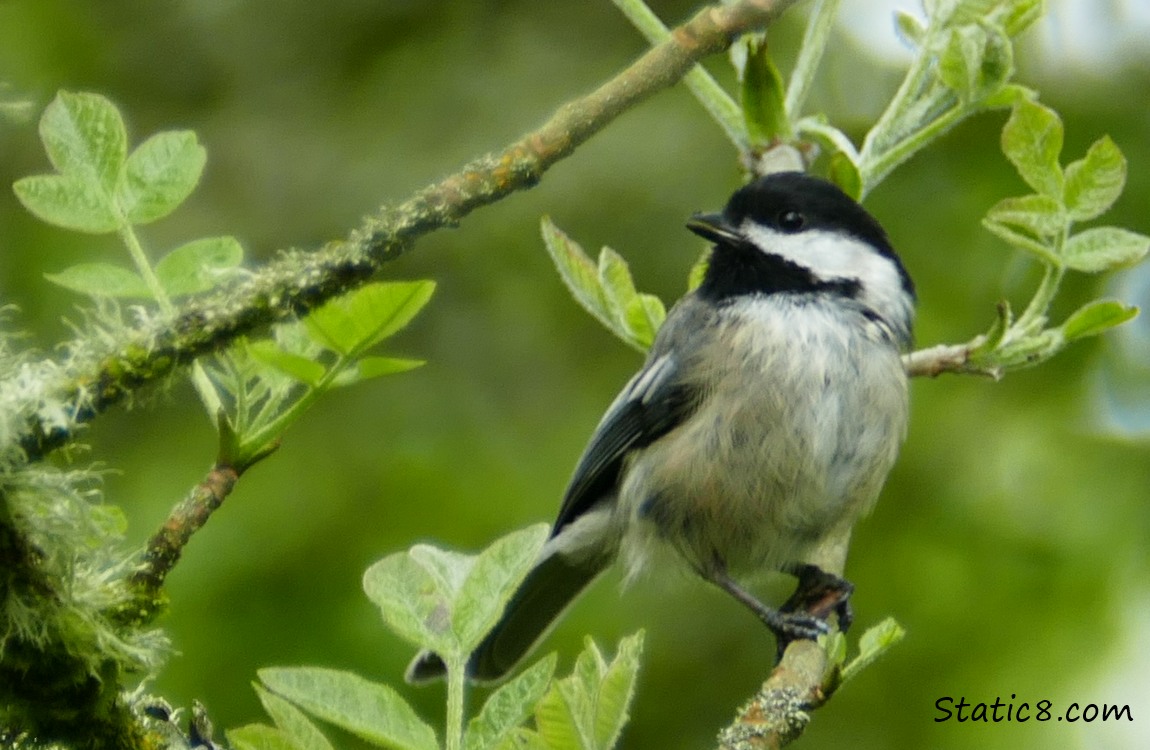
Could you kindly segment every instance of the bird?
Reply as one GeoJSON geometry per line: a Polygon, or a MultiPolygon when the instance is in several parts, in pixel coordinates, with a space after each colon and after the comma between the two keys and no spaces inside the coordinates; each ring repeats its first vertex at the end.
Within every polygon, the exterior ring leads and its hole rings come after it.
{"type": "MultiPolygon", "coordinates": [[[[757,178],[736,190],[720,213],[694,213],[686,227],[712,244],[701,283],[674,305],[657,334],[643,364],[606,410],[576,465],[548,539],[531,571],[511,598],[497,624],[468,659],[467,677],[478,683],[501,681],[534,648],[578,595],[618,559],[630,580],[642,571],[684,567],[730,595],[757,616],[775,635],[780,659],[787,643],[826,634],[832,614],[843,632],[850,625],[852,584],[841,576],[852,526],[874,506],[906,435],[909,411],[907,377],[900,355],[910,347],[916,298],[914,283],[879,222],[834,183],[802,172],[781,172],[757,178]],[[795,593],[777,609],[761,602],[743,581],[764,572],[784,572],[798,579],[795,593]]],[[[410,665],[406,679],[417,684],[441,676],[446,668],[437,655],[424,651],[410,665]]]]}

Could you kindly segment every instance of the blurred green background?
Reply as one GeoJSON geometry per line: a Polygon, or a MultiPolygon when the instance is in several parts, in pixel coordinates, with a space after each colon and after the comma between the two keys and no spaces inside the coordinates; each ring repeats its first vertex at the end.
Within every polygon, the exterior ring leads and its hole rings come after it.
{"type": "MultiPolygon", "coordinates": [[[[310,664],[347,668],[396,684],[413,650],[386,632],[360,588],[362,570],[384,555],[426,539],[472,550],[515,527],[552,518],[570,471],[602,410],[641,360],[580,310],[565,292],[542,247],[537,224],[544,213],[591,250],[608,243],[630,259],[640,287],[673,301],[702,245],[682,227],[692,210],[719,208],[740,179],[732,149],[685,90],[676,88],[633,110],[547,174],[539,187],[477,212],[457,229],[435,234],[386,270],[386,278],[434,278],[439,289],[429,308],[391,346],[391,353],[428,359],[424,369],[335,393],[291,431],[278,454],[254,469],[191,545],[169,581],[172,608],[163,621],[179,651],[152,686],[180,706],[202,699],[220,728],[262,716],[249,683],[262,665],[310,664]]],[[[906,641],[818,712],[801,745],[810,748],[1130,748],[1150,746],[1150,502],[1147,325],[1137,321],[1117,335],[1075,347],[1052,362],[996,382],[951,376],[914,382],[911,434],[876,512],[858,528],[849,566],[859,631],[891,614],[908,628],[906,641]],[[939,697],[1010,701],[1130,704],[1135,723],[935,723],[939,697]]],[[[609,3],[542,3],[529,0],[168,0],[9,0],[0,3],[0,78],[41,107],[61,88],[102,92],[124,109],[134,142],[164,128],[194,128],[210,154],[203,185],[182,210],[143,231],[153,254],[208,234],[236,234],[254,264],[289,246],[308,247],[341,235],[381,202],[396,200],[535,126],[560,103],[596,85],[644,50],[644,43],[609,3]]],[[[547,643],[569,665],[586,632],[609,648],[620,636],[645,627],[648,651],[624,748],[702,748],[769,671],[775,645],[762,627],[728,598],[685,576],[640,582],[623,593],[616,574],[601,582],[574,608],[547,643]]],[[[1001,113],[969,121],[876,189],[867,206],[884,223],[919,285],[919,344],[961,341],[986,327],[1003,295],[1022,305],[1035,282],[1034,270],[979,227],[978,218],[998,199],[1025,189],[997,149],[1001,113]]],[[[1099,9],[1082,25],[1069,14],[1033,32],[1022,48],[1021,76],[1066,118],[1066,162],[1109,132],[1132,165],[1127,192],[1105,222],[1150,232],[1150,57],[1137,47],[1110,46],[1101,59],[1067,55],[1066,40],[1113,35],[1130,24],[1099,9]]],[[[131,543],[141,543],[214,458],[213,432],[186,383],[174,382],[137,407],[104,415],[83,437],[93,448],[75,460],[107,466],[106,498],[126,509],[131,543]]],[[[127,260],[113,239],[72,234],[39,224],[6,189],[0,193],[0,303],[19,306],[12,320],[44,352],[68,337],[80,300],[42,278],[78,260],[127,260]]],[[[858,136],[897,80],[897,72],[854,35],[833,42],[815,103],[858,136]]],[[[48,169],[32,120],[0,125],[0,184],[48,169]]],[[[1150,303],[1149,274],[1133,270],[1114,278],[1071,278],[1054,314],[1062,316],[1093,295],[1115,293],[1134,303],[1150,303]]],[[[771,31],[785,69],[803,27],[799,11],[771,31]]],[[[865,2],[846,2],[847,19],[865,18],[895,45],[888,12],[865,2]]],[[[422,714],[439,722],[443,688],[403,689],[422,714]]],[[[652,4],[669,21],[684,18],[696,3],[678,0],[652,4]]],[[[726,81],[729,67],[718,58],[709,65],[726,81]]]]}

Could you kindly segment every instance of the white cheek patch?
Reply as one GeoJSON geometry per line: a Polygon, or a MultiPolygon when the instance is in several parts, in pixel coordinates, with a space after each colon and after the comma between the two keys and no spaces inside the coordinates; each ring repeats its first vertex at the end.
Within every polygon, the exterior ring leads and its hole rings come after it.
{"type": "Polygon", "coordinates": [[[790,234],[773,230],[751,221],[746,221],[741,228],[745,236],[763,251],[786,259],[811,271],[816,278],[823,281],[846,280],[857,280],[861,286],[860,301],[891,322],[907,320],[910,314],[910,301],[903,287],[903,280],[894,260],[876,251],[866,242],[842,233],[816,229],[790,234]]]}

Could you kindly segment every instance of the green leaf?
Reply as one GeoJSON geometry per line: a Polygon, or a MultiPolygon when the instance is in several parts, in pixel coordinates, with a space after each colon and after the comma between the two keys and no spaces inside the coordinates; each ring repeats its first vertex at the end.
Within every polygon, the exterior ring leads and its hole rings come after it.
{"type": "Polygon", "coordinates": [[[830,124],[826,116],[821,114],[801,118],[796,125],[801,134],[823,146],[830,154],[841,153],[849,157],[853,163],[858,163],[858,151],[848,136],[837,128],[830,124]]]}
{"type": "Polygon", "coordinates": [[[637,297],[628,307],[628,321],[637,342],[645,349],[651,346],[666,317],[666,309],[662,301],[655,295],[640,292],[637,297]]]}
{"type": "Polygon", "coordinates": [[[605,247],[600,253],[598,266],[594,264],[581,247],[553,224],[549,218],[544,217],[541,223],[542,234],[547,248],[565,284],[577,302],[611,332],[640,351],[646,351],[665,315],[662,304],[649,295],[637,294],[628,265],[617,252],[605,247]]]}
{"type": "Polygon", "coordinates": [[[550,654],[498,689],[488,698],[479,714],[470,720],[467,727],[464,746],[466,750],[497,750],[531,714],[535,705],[543,695],[550,683],[557,659],[555,654],[550,654]]]}
{"type": "Polygon", "coordinates": [[[161,259],[155,267],[155,273],[166,293],[173,298],[209,290],[225,278],[230,270],[239,266],[243,258],[243,250],[237,239],[230,236],[221,236],[198,239],[179,246],[161,259]]]}
{"type": "Polygon", "coordinates": [[[278,728],[256,723],[226,731],[226,736],[233,750],[305,750],[284,731],[278,728]]]}
{"type": "Polygon", "coordinates": [[[1036,91],[1020,84],[1008,83],[982,101],[982,107],[988,109],[1013,108],[1024,100],[1035,100],[1038,95],[1036,91]]]}
{"type": "Polygon", "coordinates": [[[290,701],[314,716],[346,730],[375,745],[398,750],[437,750],[438,746],[435,731],[418,717],[409,705],[391,687],[369,681],[350,672],[314,667],[266,668],[258,671],[259,678],[269,690],[290,701]]]}
{"type": "Polygon", "coordinates": [[[693,291],[701,285],[705,278],[709,263],[712,248],[708,247],[702,251],[689,271],[687,282],[687,292],[693,291]]]}
{"type": "Polygon", "coordinates": [[[984,337],[983,341],[971,351],[971,357],[983,355],[996,349],[1004,339],[1007,332],[1013,323],[1013,315],[1009,301],[1000,299],[996,307],[997,315],[984,337]]]}
{"type": "Polygon", "coordinates": [[[110,196],[116,187],[125,159],[128,137],[118,109],[106,98],[97,94],[60,91],[44,111],[40,123],[40,135],[51,163],[61,173],[78,179],[89,187],[102,190],[105,196],[110,196]]]}
{"type": "Polygon", "coordinates": [[[894,619],[889,617],[866,631],[860,639],[860,654],[842,669],[842,681],[845,682],[855,676],[884,653],[903,639],[906,633],[905,629],[894,619]]]}
{"type": "Polygon", "coordinates": [[[143,279],[133,271],[107,263],[85,263],[71,266],[55,274],[45,274],[45,278],[53,283],[73,291],[96,297],[151,299],[152,295],[143,279]]]}
{"type": "Polygon", "coordinates": [[[622,639],[615,658],[608,667],[601,682],[596,708],[596,720],[595,725],[598,747],[606,749],[614,746],[629,718],[629,708],[632,700],[640,666],[643,640],[643,631],[622,639]]]}
{"type": "Polygon", "coordinates": [[[559,749],[548,745],[539,733],[531,729],[521,727],[514,730],[497,746],[497,750],[557,750],[559,749]]]}
{"type": "Polygon", "coordinates": [[[1070,341],[1096,335],[1130,320],[1137,316],[1139,311],[1137,307],[1129,306],[1115,300],[1096,300],[1085,305],[1070,315],[1060,328],[1065,341],[1070,341]]]}
{"type": "Polygon", "coordinates": [[[389,555],[368,568],[363,576],[363,589],[370,600],[380,608],[384,622],[391,630],[411,644],[434,651],[446,659],[461,656],[464,652],[452,628],[451,617],[455,598],[462,580],[473,563],[474,558],[433,548],[426,545],[416,545],[408,551],[389,555]]]}
{"type": "Polygon", "coordinates": [[[1066,244],[1063,251],[1063,257],[1067,266],[1075,270],[1091,273],[1099,272],[1133,264],[1142,259],[1150,248],[1150,237],[1121,228],[1105,226],[1088,229],[1071,237],[1066,244]]]}
{"type": "Polygon", "coordinates": [[[956,25],[974,23],[981,23],[1002,27],[1011,36],[1018,34],[1041,15],[1043,0],[928,0],[923,4],[928,10],[928,15],[937,22],[944,22],[956,25]]]}
{"type": "Polygon", "coordinates": [[[563,232],[547,217],[542,217],[541,230],[545,245],[562,279],[577,302],[589,313],[612,331],[616,330],[606,293],[601,284],[599,273],[594,263],[580,245],[563,232]]]}
{"type": "Polygon", "coordinates": [[[1063,200],[1072,221],[1085,221],[1098,217],[1109,209],[1122,193],[1125,185],[1127,170],[1127,162],[1121,151],[1107,135],[1092,144],[1084,158],[1072,163],[1066,168],[1063,200]]]}
{"type": "Polygon", "coordinates": [[[536,726],[548,747],[584,750],[607,750],[614,746],[625,723],[638,671],[643,636],[641,632],[621,640],[617,657],[608,665],[593,642],[587,638],[585,650],[578,657],[572,675],[556,682],[536,707],[536,726]]]}
{"type": "Polygon", "coordinates": [[[626,310],[637,294],[628,264],[617,252],[607,246],[600,251],[598,266],[598,277],[606,299],[609,312],[613,320],[621,322],[626,320],[626,310]]]}
{"type": "Polygon", "coordinates": [[[335,299],[315,310],[305,319],[306,329],[313,340],[323,346],[346,356],[355,356],[394,334],[408,324],[428,302],[435,288],[435,283],[430,281],[409,282],[381,282],[369,284],[351,293],[335,299]]]}
{"type": "Polygon", "coordinates": [[[258,684],[252,684],[265,710],[282,732],[288,736],[299,750],[335,750],[331,744],[315,725],[294,705],[285,699],[265,689],[258,684]]]}
{"type": "Polygon", "coordinates": [[[627,262],[617,253],[607,246],[600,251],[598,270],[599,280],[608,304],[609,313],[617,328],[621,329],[630,339],[643,348],[649,347],[665,317],[665,309],[661,301],[652,295],[637,293],[627,262]]]}
{"type": "Polygon", "coordinates": [[[415,369],[427,363],[423,360],[385,357],[379,356],[368,356],[355,361],[350,367],[339,374],[333,381],[332,385],[340,387],[351,385],[366,380],[383,376],[402,373],[415,369]]]}
{"type": "Polygon", "coordinates": [[[145,224],[166,216],[189,196],[198,183],[206,161],[206,150],[198,143],[196,134],[191,131],[168,131],[155,134],[137,147],[127,159],[122,179],[116,184],[116,197],[121,210],[128,220],[134,224],[145,224]]]}
{"type": "Polygon", "coordinates": [[[915,47],[920,46],[925,38],[927,32],[921,21],[915,16],[903,10],[895,10],[896,30],[899,36],[908,44],[915,47]]]}
{"type": "Polygon", "coordinates": [[[837,630],[835,630],[823,636],[820,636],[819,641],[827,655],[828,666],[832,668],[840,668],[845,664],[847,653],[847,640],[845,634],[837,630]]]}
{"type": "Polygon", "coordinates": [[[753,147],[767,146],[778,138],[790,138],[790,128],[785,106],[785,86],[781,75],[769,54],[766,39],[757,40],[752,36],[745,40],[747,52],[742,78],[741,95],[741,105],[750,142],[753,147]]]}
{"type": "Polygon", "coordinates": [[[1063,140],[1063,125],[1056,112],[1035,101],[1023,99],[1013,108],[1012,113],[1002,131],[1001,148],[1027,184],[1039,193],[1059,200],[1063,194],[1063,176],[1059,163],[1063,140]]]}
{"type": "Polygon", "coordinates": [[[317,387],[327,371],[324,365],[307,357],[284,350],[274,341],[270,339],[247,342],[247,352],[252,358],[281,372],[293,379],[312,387],[317,387]]]}
{"type": "Polygon", "coordinates": [[[958,0],[923,0],[923,8],[930,22],[934,24],[942,24],[950,20],[950,16],[954,13],[958,4],[958,0]]]}
{"type": "Polygon", "coordinates": [[[980,99],[996,92],[1004,86],[1014,73],[1013,48],[1010,38],[995,26],[985,27],[987,36],[977,75],[976,97],[980,99]]]}
{"type": "Polygon", "coordinates": [[[1008,226],[985,217],[982,221],[982,225],[989,231],[1018,249],[1025,251],[1035,256],[1044,263],[1061,266],[1063,261],[1056,255],[1052,247],[1026,234],[1020,232],[1008,226]]]}
{"type": "Polygon", "coordinates": [[[1018,35],[1041,17],[1044,11],[1044,0],[1010,0],[998,3],[999,7],[994,19],[997,24],[1001,25],[1011,37],[1018,35]]]}
{"type": "Polygon", "coordinates": [[[1058,236],[1066,227],[1068,218],[1060,202],[1048,196],[1035,194],[1003,199],[988,211],[987,217],[990,221],[1022,229],[1039,238],[1049,239],[1058,236]]]}
{"type": "Polygon", "coordinates": [[[363,583],[365,593],[380,609],[386,624],[398,634],[415,645],[430,649],[446,659],[463,656],[473,650],[499,618],[506,603],[534,563],[548,534],[548,525],[538,524],[502,537],[477,555],[470,556],[425,545],[415,545],[408,552],[393,554],[374,564],[365,572],[363,583]]]}
{"type": "Polygon", "coordinates": [[[452,618],[455,631],[464,651],[469,652],[479,645],[483,638],[499,620],[506,604],[535,563],[550,531],[548,524],[537,524],[514,532],[499,539],[479,554],[460,587],[452,618]]]}
{"type": "Polygon", "coordinates": [[[1004,33],[992,26],[976,24],[970,24],[950,29],[939,57],[939,75],[944,84],[956,92],[965,101],[977,101],[998,90],[1008,79],[1013,71],[1012,46],[1009,39],[1004,33]]]}
{"type": "Polygon", "coordinates": [[[856,163],[847,153],[840,151],[832,155],[829,162],[829,178],[848,195],[856,200],[861,200],[863,188],[862,175],[856,163]]]}
{"type": "Polygon", "coordinates": [[[118,222],[107,200],[98,187],[93,185],[81,178],[71,175],[36,175],[17,180],[13,186],[15,194],[28,211],[45,222],[68,229],[95,234],[101,234],[116,231],[118,222]]]}

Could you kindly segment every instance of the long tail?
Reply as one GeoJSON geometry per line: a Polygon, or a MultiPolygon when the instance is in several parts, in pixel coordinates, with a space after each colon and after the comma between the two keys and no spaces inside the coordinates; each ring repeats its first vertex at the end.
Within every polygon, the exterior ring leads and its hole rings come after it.
{"type": "MultiPolygon", "coordinates": [[[[541,641],[563,612],[588,585],[603,572],[610,562],[610,556],[596,556],[575,561],[559,553],[553,553],[542,558],[510,600],[501,619],[472,655],[468,665],[469,678],[477,682],[497,681],[508,673],[541,641]]],[[[407,682],[418,683],[442,677],[446,667],[437,655],[425,651],[418,655],[406,671],[407,682]]]]}

